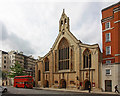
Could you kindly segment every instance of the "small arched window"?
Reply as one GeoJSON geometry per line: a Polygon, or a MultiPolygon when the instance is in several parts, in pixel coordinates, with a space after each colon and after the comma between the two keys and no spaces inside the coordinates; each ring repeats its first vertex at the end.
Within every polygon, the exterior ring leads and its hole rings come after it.
{"type": "Polygon", "coordinates": [[[63,21],[61,19],[61,24],[63,27],[63,21]]]}
{"type": "Polygon", "coordinates": [[[38,74],[38,81],[41,81],[41,71],[39,69],[38,74]]]}
{"type": "Polygon", "coordinates": [[[65,23],[66,25],[67,21],[65,18],[65,23]]]}
{"type": "Polygon", "coordinates": [[[91,69],[91,54],[89,50],[87,49],[86,49],[83,54],[83,68],[89,68],[90,67],[91,69]]]}
{"type": "Polygon", "coordinates": [[[45,71],[49,71],[49,59],[47,57],[45,60],[45,71]]]}

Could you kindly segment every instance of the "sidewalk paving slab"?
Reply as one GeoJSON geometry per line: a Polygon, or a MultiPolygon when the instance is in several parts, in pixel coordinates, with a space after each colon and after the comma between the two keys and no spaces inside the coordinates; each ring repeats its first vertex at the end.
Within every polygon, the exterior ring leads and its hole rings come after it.
{"type": "MultiPolygon", "coordinates": [[[[77,89],[79,90],[75,89],[77,90],[64,89],[50,88],[46,88],[38,87],[34,87],[34,89],[41,90],[47,90],[58,91],[71,92],[84,93],[89,93],[89,91],[87,90],[81,90],[77,89]]],[[[117,94],[119,93],[112,92],[104,92],[100,91],[102,92],[98,91],[93,91],[95,92],[91,91],[91,93],[98,94],[117,94]]],[[[120,95],[120,94],[119,94],[119,95],[120,95]]]]}

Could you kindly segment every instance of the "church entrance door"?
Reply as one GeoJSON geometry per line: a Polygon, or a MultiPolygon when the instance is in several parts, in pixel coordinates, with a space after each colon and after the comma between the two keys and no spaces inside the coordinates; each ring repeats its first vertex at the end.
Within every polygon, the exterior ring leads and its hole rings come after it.
{"type": "Polygon", "coordinates": [[[88,79],[87,81],[86,79],[85,84],[84,90],[88,90],[89,88],[90,81],[88,79]]]}
{"type": "Polygon", "coordinates": [[[60,82],[60,88],[66,88],[66,81],[63,79],[61,79],[60,82]]]}
{"type": "Polygon", "coordinates": [[[45,87],[49,87],[49,83],[46,79],[45,82],[45,87]]]}

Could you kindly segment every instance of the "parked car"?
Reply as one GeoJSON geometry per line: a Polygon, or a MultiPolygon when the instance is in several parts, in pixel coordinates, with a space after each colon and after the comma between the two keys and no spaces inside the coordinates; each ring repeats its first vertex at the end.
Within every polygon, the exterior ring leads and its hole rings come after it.
{"type": "Polygon", "coordinates": [[[7,87],[1,86],[0,87],[0,93],[8,92],[7,91],[7,87]]]}

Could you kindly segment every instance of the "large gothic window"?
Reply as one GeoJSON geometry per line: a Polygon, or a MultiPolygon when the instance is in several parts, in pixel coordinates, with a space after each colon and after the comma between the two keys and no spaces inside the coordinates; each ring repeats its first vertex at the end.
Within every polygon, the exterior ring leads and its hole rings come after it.
{"type": "Polygon", "coordinates": [[[91,54],[89,50],[87,49],[86,49],[83,54],[83,68],[89,68],[90,67],[91,69],[91,54]]]}
{"type": "Polygon", "coordinates": [[[45,60],[45,71],[49,71],[49,59],[47,57],[45,60]]]}
{"type": "Polygon", "coordinates": [[[58,50],[59,48],[59,70],[64,70],[69,69],[69,45],[66,39],[64,38],[60,41],[59,45],[58,50]]]}

